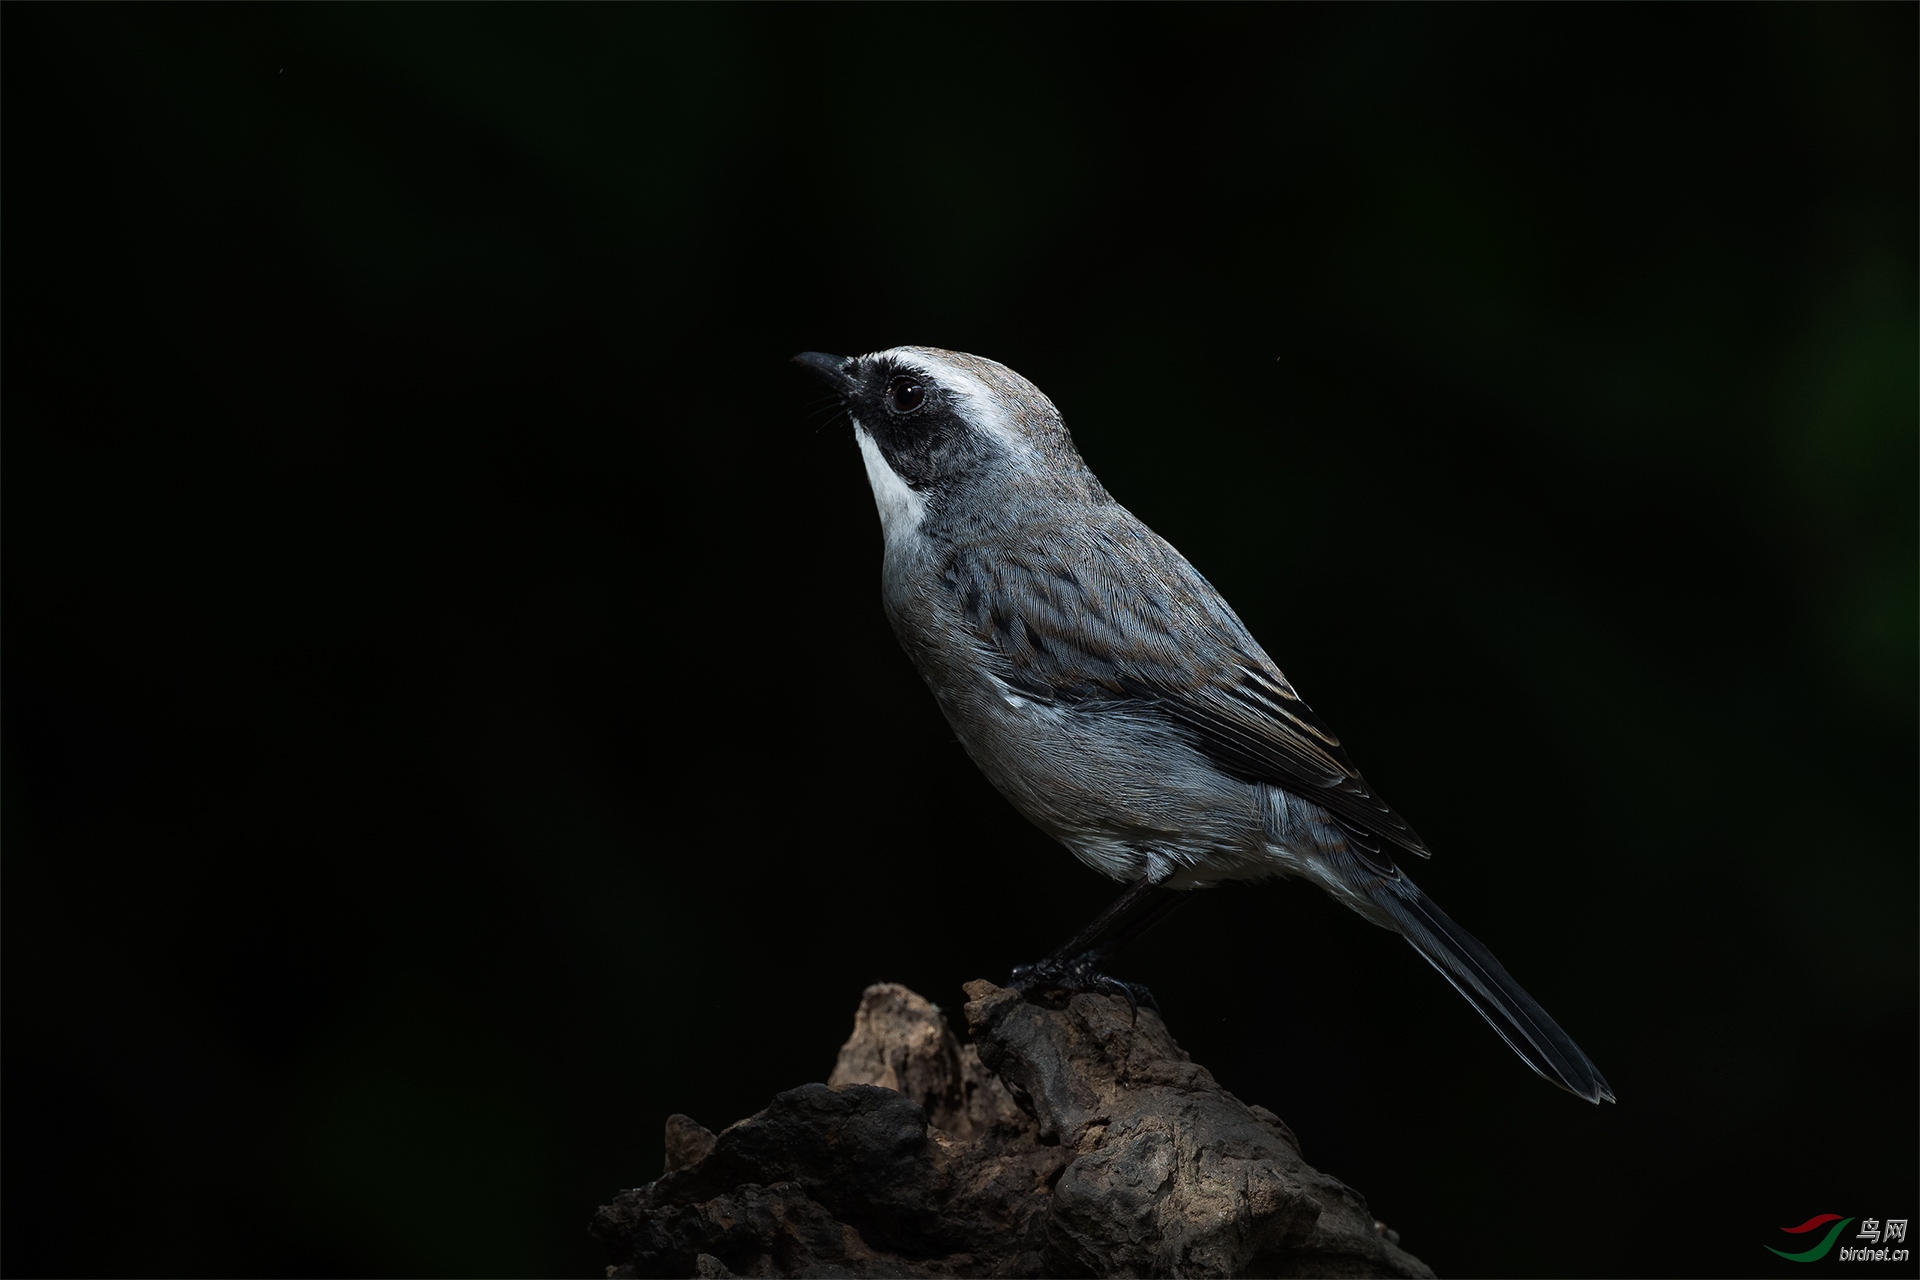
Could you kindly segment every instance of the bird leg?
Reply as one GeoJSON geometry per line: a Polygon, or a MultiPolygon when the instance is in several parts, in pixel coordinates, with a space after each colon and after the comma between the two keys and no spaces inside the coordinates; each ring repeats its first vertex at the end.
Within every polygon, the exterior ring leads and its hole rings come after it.
{"type": "Polygon", "coordinates": [[[1145,985],[1121,981],[1101,971],[1104,962],[1184,903],[1189,895],[1141,878],[1068,941],[1043,960],[1014,968],[1009,985],[1022,992],[1103,992],[1125,997],[1136,1019],[1141,1002],[1158,1012],[1158,1004],[1145,985]]]}

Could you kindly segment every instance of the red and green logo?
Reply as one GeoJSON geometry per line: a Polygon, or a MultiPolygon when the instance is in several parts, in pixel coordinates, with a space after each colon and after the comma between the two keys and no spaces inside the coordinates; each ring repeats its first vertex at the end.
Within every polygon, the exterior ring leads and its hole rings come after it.
{"type": "Polygon", "coordinates": [[[1801,1252],[1789,1252],[1767,1246],[1770,1251],[1787,1260],[1798,1262],[1813,1262],[1827,1257],[1840,1233],[1855,1219],[1829,1213],[1814,1216],[1798,1226],[1783,1228],[1783,1232],[1794,1235],[1803,1235],[1815,1231],[1829,1223],[1833,1224],[1819,1244],[1801,1252]]]}

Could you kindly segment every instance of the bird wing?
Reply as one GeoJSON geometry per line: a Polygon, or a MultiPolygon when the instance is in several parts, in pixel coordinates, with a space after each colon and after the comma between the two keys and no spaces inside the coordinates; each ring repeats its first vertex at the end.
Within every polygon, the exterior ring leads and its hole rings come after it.
{"type": "Polygon", "coordinates": [[[1104,702],[1162,715],[1195,748],[1230,776],[1280,787],[1329,809],[1365,863],[1384,876],[1396,874],[1386,843],[1423,857],[1429,853],[1410,825],[1373,793],[1343,748],[1211,586],[1177,551],[1117,505],[1088,518],[1029,528],[1023,537],[954,551],[946,566],[947,585],[958,595],[965,620],[998,678],[1033,700],[1095,709],[1104,702]]]}

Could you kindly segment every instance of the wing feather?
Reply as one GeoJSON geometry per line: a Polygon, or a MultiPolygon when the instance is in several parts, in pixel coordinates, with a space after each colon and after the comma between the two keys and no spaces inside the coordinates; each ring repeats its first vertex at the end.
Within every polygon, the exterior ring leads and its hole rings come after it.
{"type": "Polygon", "coordinates": [[[1239,779],[1278,786],[1328,808],[1351,839],[1356,853],[1383,875],[1393,871],[1386,844],[1426,857],[1427,849],[1409,824],[1371,790],[1341,745],[1205,579],[1169,545],[1116,505],[1093,520],[1028,529],[1020,540],[996,540],[1001,550],[957,548],[946,561],[944,577],[997,676],[1030,698],[1093,709],[1106,702],[1161,715],[1216,766],[1239,779]]]}

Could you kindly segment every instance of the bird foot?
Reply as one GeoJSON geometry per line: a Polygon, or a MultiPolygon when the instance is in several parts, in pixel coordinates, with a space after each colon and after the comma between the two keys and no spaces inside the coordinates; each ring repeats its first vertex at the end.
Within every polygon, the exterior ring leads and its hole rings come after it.
{"type": "Polygon", "coordinates": [[[1025,995],[1053,996],[1086,993],[1114,995],[1127,1000],[1133,1020],[1137,1022],[1139,1007],[1143,1004],[1157,1013],[1162,1012],[1157,1001],[1145,985],[1123,981],[1101,971],[1097,966],[1103,956],[1091,952],[1063,960],[1053,957],[1035,963],[1018,966],[1012,971],[1009,986],[1025,995]]]}

